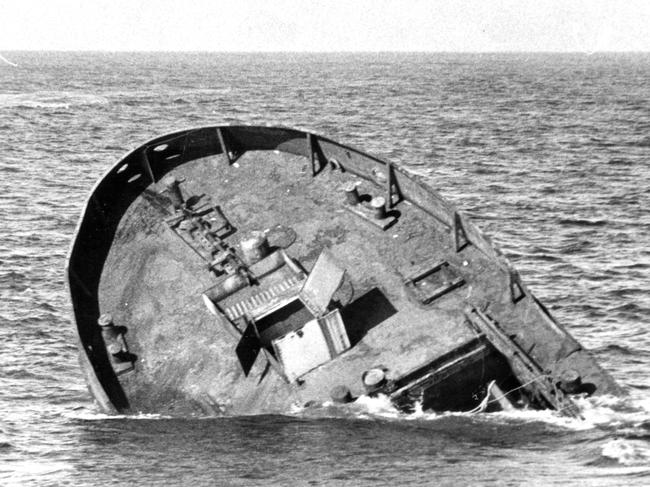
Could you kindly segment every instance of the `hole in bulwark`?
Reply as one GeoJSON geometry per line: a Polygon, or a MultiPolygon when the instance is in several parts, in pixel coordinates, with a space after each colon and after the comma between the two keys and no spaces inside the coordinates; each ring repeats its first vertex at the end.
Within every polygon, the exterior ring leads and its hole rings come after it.
{"type": "Polygon", "coordinates": [[[125,171],[128,167],[128,164],[124,164],[117,169],[117,173],[121,173],[125,171]]]}
{"type": "Polygon", "coordinates": [[[175,159],[179,157],[180,157],[181,154],[179,153],[175,153],[177,154],[172,154],[166,157],[165,158],[166,161],[174,160],[175,159]]]}
{"type": "Polygon", "coordinates": [[[141,176],[141,174],[139,173],[136,174],[130,177],[127,181],[128,183],[132,183],[138,180],[141,176]]]}
{"type": "Polygon", "coordinates": [[[152,149],[157,152],[162,152],[166,150],[168,148],[168,144],[161,144],[157,146],[152,149]]]}

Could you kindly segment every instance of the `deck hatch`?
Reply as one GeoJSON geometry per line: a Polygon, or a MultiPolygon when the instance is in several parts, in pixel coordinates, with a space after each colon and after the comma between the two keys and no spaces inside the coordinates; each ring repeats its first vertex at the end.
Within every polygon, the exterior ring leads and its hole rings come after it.
{"type": "Polygon", "coordinates": [[[446,261],[435,263],[430,261],[411,269],[404,281],[407,288],[411,293],[420,303],[425,305],[429,304],[438,298],[454,289],[463,285],[465,281],[458,273],[454,267],[446,261]]]}
{"type": "Polygon", "coordinates": [[[300,298],[307,307],[317,316],[321,316],[326,312],[333,295],[339,287],[343,278],[345,271],[339,264],[328,250],[323,250],[317,260],[304,285],[299,294],[300,298]]]}

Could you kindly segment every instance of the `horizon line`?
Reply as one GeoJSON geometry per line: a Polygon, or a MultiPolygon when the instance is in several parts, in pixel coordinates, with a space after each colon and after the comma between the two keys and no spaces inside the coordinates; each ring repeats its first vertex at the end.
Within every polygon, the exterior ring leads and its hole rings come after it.
{"type": "Polygon", "coordinates": [[[201,50],[158,50],[136,49],[132,50],[114,49],[0,49],[0,52],[11,53],[136,53],[151,53],[172,54],[195,53],[224,54],[583,54],[587,55],[600,54],[649,54],[650,50],[600,50],[591,51],[573,50],[455,50],[328,50],[201,50]]]}

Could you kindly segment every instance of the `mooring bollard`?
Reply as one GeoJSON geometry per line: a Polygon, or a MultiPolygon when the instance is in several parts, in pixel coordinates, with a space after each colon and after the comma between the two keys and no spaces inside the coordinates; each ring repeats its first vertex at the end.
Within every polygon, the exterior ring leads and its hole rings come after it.
{"type": "Polygon", "coordinates": [[[252,231],[248,236],[241,240],[240,245],[242,252],[243,259],[247,265],[251,265],[261,260],[269,254],[269,246],[268,241],[264,233],[259,231],[252,231]]]}
{"type": "Polygon", "coordinates": [[[385,198],[380,196],[372,198],[370,205],[374,211],[374,215],[375,219],[381,220],[386,218],[386,211],[385,204],[386,206],[385,198]]]}
{"type": "Polygon", "coordinates": [[[357,188],[356,182],[352,181],[347,183],[342,187],[346,195],[346,202],[350,205],[354,206],[359,204],[360,200],[357,188]]]}
{"type": "Polygon", "coordinates": [[[372,395],[378,393],[386,383],[387,381],[385,373],[382,369],[378,368],[373,368],[364,372],[362,376],[362,381],[365,388],[368,394],[372,395]]]}
{"type": "Polygon", "coordinates": [[[338,385],[333,388],[330,392],[330,396],[332,400],[336,403],[351,403],[354,399],[349,388],[343,385],[338,385]]]}

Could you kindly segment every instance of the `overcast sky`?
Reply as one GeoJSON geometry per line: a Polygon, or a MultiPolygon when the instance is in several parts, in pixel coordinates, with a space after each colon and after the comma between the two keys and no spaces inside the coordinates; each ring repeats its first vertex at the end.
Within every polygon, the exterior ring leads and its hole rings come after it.
{"type": "Polygon", "coordinates": [[[227,1],[205,0],[0,0],[0,52],[12,50],[203,51],[581,51],[650,51],[650,0],[534,0],[469,0],[465,1],[419,0],[390,1],[386,0],[317,0],[235,0],[227,1]]]}

